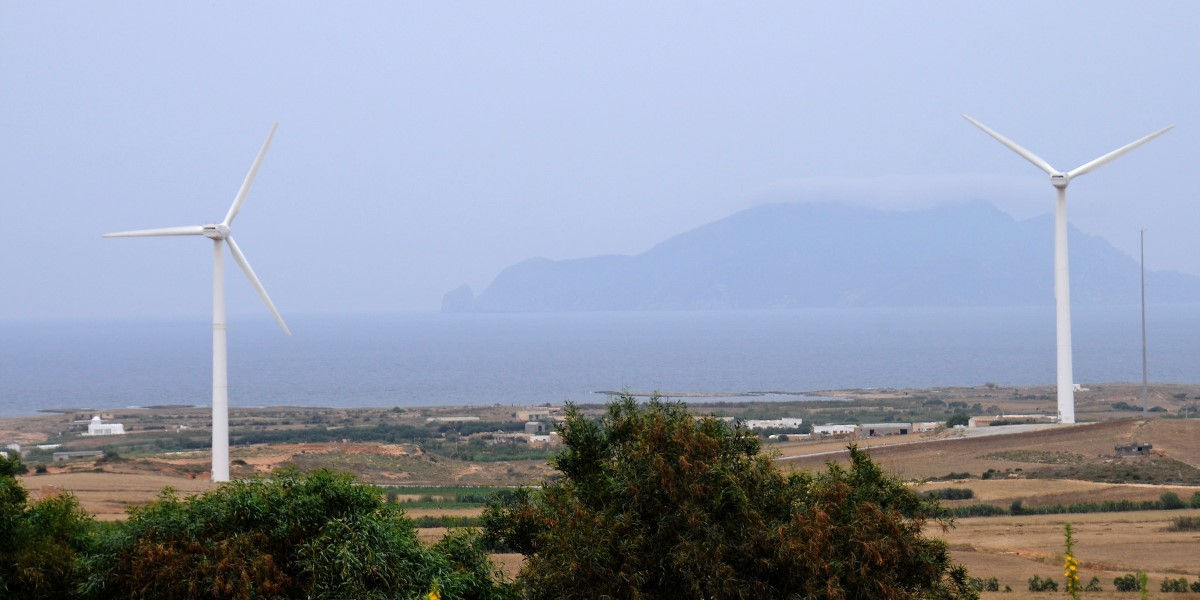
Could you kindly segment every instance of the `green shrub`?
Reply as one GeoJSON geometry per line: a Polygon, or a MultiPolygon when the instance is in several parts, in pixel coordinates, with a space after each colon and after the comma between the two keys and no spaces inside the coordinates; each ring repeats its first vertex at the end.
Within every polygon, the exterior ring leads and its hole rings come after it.
{"type": "Polygon", "coordinates": [[[1003,508],[988,504],[972,504],[970,505],[954,507],[947,509],[949,515],[955,518],[980,517],[1006,515],[1010,512],[1003,508]]]}
{"type": "Polygon", "coordinates": [[[1184,593],[1188,592],[1188,583],[1186,578],[1180,578],[1174,579],[1168,578],[1163,580],[1160,585],[1160,591],[1166,593],[1184,593]]]}
{"type": "Polygon", "coordinates": [[[922,528],[929,521],[948,524],[936,502],[920,496],[899,481],[884,474],[865,454],[851,445],[849,469],[831,464],[822,473],[782,473],[769,456],[760,453],[761,441],[754,433],[710,417],[694,419],[683,404],[654,398],[642,405],[625,395],[596,422],[569,405],[563,435],[565,449],[551,460],[559,475],[546,481],[540,490],[524,490],[489,505],[483,518],[489,536],[527,555],[517,583],[530,598],[782,597],[829,598],[976,598],[963,568],[952,563],[945,542],[924,535],[922,528]]]}
{"type": "Polygon", "coordinates": [[[75,497],[69,494],[52,495],[33,502],[28,502],[28,494],[14,476],[26,469],[16,457],[10,459],[0,458],[0,597],[13,598],[47,599],[68,597],[72,593],[73,573],[80,557],[88,551],[93,520],[82,509],[75,497]]]}
{"type": "Polygon", "coordinates": [[[946,427],[951,428],[958,425],[968,426],[970,417],[964,413],[954,413],[946,422],[946,427]]]}
{"type": "Polygon", "coordinates": [[[1042,578],[1037,575],[1033,575],[1028,581],[1028,587],[1029,591],[1037,592],[1046,591],[1058,592],[1058,582],[1051,578],[1042,578]]]}
{"type": "Polygon", "coordinates": [[[1160,495],[1160,503],[1163,509],[1173,510],[1186,508],[1187,504],[1183,501],[1177,493],[1168,491],[1160,495]]]}
{"type": "Polygon", "coordinates": [[[1190,586],[1191,591],[1196,593],[1200,593],[1200,579],[1198,579],[1191,583],[1190,586]]]}
{"type": "Polygon", "coordinates": [[[929,481],[943,481],[963,479],[969,479],[973,476],[968,472],[952,472],[939,477],[934,477],[927,480],[929,481]]]}
{"type": "Polygon", "coordinates": [[[1103,591],[1099,578],[1094,575],[1084,588],[1084,592],[1098,592],[1103,591]]]}
{"type": "Polygon", "coordinates": [[[1173,531],[1200,531],[1200,516],[1193,517],[1185,516],[1176,517],[1168,527],[1168,530],[1173,531]]]}
{"type": "Polygon", "coordinates": [[[985,580],[980,578],[970,577],[969,582],[972,589],[978,592],[987,591],[999,591],[1000,589],[998,580],[995,576],[985,580]]]}
{"type": "Polygon", "coordinates": [[[943,488],[923,492],[927,498],[946,500],[955,500],[970,499],[974,497],[973,489],[965,488],[943,488]]]}
{"type": "Polygon", "coordinates": [[[1196,491],[1192,496],[1189,503],[1191,508],[1200,508],[1200,491],[1196,491]]]}
{"type": "Polygon", "coordinates": [[[1114,587],[1117,591],[1126,592],[1134,592],[1139,590],[1137,577],[1133,574],[1127,574],[1114,579],[1114,587]]]}
{"type": "MultiPolygon", "coordinates": [[[[265,479],[231,482],[203,494],[180,499],[170,488],[145,507],[132,509],[128,520],[100,535],[97,550],[87,558],[81,590],[89,595],[164,598],[192,598],[197,589],[216,597],[370,598],[413,597],[428,592],[435,583],[444,590],[501,590],[490,578],[479,580],[480,564],[461,565],[436,546],[428,549],[419,542],[413,524],[397,505],[386,504],[378,487],[357,484],[351,476],[322,470],[307,474],[285,469],[265,479]]],[[[487,595],[460,596],[481,599],[487,595]]]]}

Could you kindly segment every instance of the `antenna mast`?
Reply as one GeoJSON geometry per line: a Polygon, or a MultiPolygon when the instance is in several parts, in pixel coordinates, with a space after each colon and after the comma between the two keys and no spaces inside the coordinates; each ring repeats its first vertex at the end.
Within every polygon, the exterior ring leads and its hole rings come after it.
{"type": "Polygon", "coordinates": [[[1140,232],[1141,285],[1141,322],[1142,344],[1142,398],[1143,418],[1146,418],[1148,414],[1148,395],[1147,372],[1146,329],[1145,290],[1144,249],[1144,227],[1140,232]]]}

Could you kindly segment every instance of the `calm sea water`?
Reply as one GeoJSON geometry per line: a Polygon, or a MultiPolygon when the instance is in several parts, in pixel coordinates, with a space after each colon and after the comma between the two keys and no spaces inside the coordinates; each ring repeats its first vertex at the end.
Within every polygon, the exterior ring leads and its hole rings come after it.
{"type": "MultiPolygon", "coordinates": [[[[1046,308],[897,309],[825,309],[749,312],[623,313],[507,315],[412,314],[346,317],[288,317],[295,337],[285,337],[268,317],[232,319],[229,328],[231,405],[384,406],[600,401],[597,390],[724,392],[775,390],[795,392],[852,387],[906,387],[995,383],[1021,385],[1054,383],[1054,309],[1046,308]]],[[[16,416],[56,407],[117,407],[162,404],[209,404],[211,336],[206,319],[106,322],[0,322],[0,416],[16,416]]],[[[1140,381],[1140,336],[1138,307],[1075,308],[1074,317],[1076,380],[1081,382],[1140,381]]],[[[1151,380],[1169,382],[1200,382],[1200,308],[1200,304],[1151,307],[1149,332],[1151,380]]]]}

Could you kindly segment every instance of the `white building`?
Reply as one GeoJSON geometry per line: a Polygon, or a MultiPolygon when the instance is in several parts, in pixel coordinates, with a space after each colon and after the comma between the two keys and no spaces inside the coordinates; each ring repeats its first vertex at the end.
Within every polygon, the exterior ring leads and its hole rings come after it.
{"type": "Polygon", "coordinates": [[[88,425],[88,432],[80,435],[88,436],[123,435],[126,433],[122,424],[118,423],[102,423],[101,417],[99,415],[93,416],[88,425]]]}
{"type": "Polygon", "coordinates": [[[803,422],[803,418],[781,418],[770,420],[749,420],[743,421],[747,428],[752,429],[792,429],[799,428],[803,422]]]}
{"type": "Polygon", "coordinates": [[[857,432],[858,426],[856,425],[844,425],[833,424],[829,425],[813,426],[813,435],[840,435],[853,434],[857,432]]]}

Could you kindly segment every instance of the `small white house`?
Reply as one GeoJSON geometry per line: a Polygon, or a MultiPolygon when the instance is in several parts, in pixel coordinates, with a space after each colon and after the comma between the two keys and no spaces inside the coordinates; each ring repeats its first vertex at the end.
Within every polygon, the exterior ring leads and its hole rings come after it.
{"type": "Polygon", "coordinates": [[[117,423],[102,423],[101,417],[97,415],[92,417],[88,425],[88,432],[80,435],[88,436],[121,435],[126,434],[123,424],[117,423]]]}

